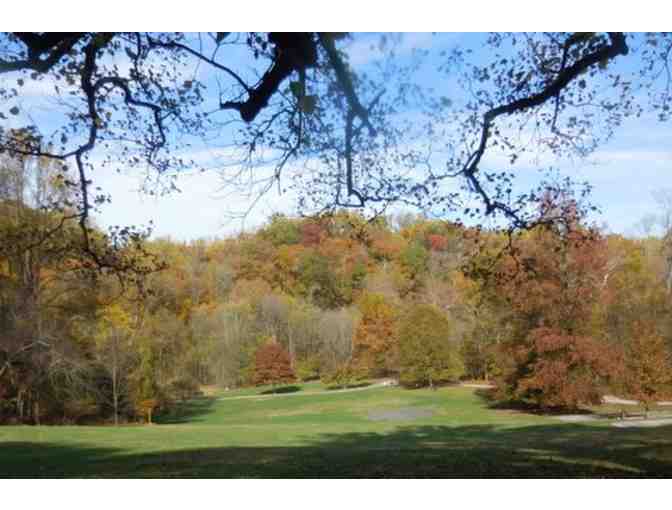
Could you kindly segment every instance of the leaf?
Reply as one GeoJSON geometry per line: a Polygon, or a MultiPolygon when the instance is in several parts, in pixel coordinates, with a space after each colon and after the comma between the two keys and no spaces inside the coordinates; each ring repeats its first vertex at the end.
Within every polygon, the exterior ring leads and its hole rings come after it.
{"type": "Polygon", "coordinates": [[[19,109],[16,105],[9,110],[9,112],[13,115],[18,115],[20,110],[19,109]]]}

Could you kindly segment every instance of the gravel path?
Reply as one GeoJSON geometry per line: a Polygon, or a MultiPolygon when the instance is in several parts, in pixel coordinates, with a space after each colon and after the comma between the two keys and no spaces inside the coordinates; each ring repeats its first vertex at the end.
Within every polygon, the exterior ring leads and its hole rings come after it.
{"type": "Polygon", "coordinates": [[[490,389],[495,387],[494,385],[485,383],[461,383],[460,386],[465,387],[483,389],[490,389]]]}
{"type": "MultiPolygon", "coordinates": [[[[607,404],[626,405],[639,405],[639,401],[624,399],[610,395],[605,395],[603,398],[603,402],[607,404]]],[[[657,405],[662,406],[672,406],[672,401],[662,401],[657,403],[657,405]]]]}
{"type": "Polygon", "coordinates": [[[303,392],[299,391],[294,393],[281,393],[261,395],[251,395],[232,397],[220,397],[218,401],[229,400],[236,400],[253,399],[257,400],[264,399],[275,399],[283,397],[318,395],[326,395],[339,394],[349,392],[364,391],[376,388],[386,387],[392,385],[392,381],[383,381],[365,387],[344,389],[340,390],[316,391],[303,392]]]}
{"type": "Polygon", "coordinates": [[[619,428],[654,428],[663,426],[672,425],[672,418],[662,418],[660,419],[634,420],[623,421],[619,421],[611,425],[619,428]]]}
{"type": "Polygon", "coordinates": [[[576,415],[562,415],[556,417],[561,421],[571,423],[576,423],[594,421],[604,419],[597,416],[586,414],[578,414],[576,415]]]}

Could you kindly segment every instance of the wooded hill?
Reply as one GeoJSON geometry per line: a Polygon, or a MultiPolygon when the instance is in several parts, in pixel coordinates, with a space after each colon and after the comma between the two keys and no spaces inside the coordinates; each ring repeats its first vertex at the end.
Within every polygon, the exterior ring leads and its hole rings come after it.
{"type": "Polygon", "coordinates": [[[670,393],[672,326],[670,277],[672,266],[670,236],[630,239],[589,228],[578,218],[569,226],[546,225],[513,236],[410,215],[371,220],[345,211],[306,220],[275,216],[257,232],[226,239],[185,243],[162,239],[148,241],[138,234],[116,237],[95,231],[87,250],[82,250],[82,231],[69,221],[67,207],[55,208],[58,181],[44,172],[42,180],[16,179],[19,174],[6,171],[1,186],[0,246],[0,420],[6,423],[77,422],[148,420],[152,410],[160,410],[194,394],[201,385],[238,386],[315,379],[343,387],[365,378],[392,376],[409,388],[452,382],[461,378],[496,380],[500,398],[519,400],[545,407],[573,407],[597,401],[605,389],[648,402],[670,393]]]}

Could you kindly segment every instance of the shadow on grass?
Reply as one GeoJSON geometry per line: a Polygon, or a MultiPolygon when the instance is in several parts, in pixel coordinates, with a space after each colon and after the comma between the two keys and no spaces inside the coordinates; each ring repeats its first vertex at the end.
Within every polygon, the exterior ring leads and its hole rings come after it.
{"type": "Polygon", "coordinates": [[[190,400],[176,403],[168,409],[157,414],[154,419],[155,424],[177,424],[193,422],[195,419],[213,412],[213,408],[218,398],[201,396],[190,400]]]}
{"type": "MultiPolygon", "coordinates": [[[[451,426],[411,426],[398,428],[388,433],[359,433],[325,434],[305,439],[305,445],[270,447],[215,447],[138,452],[121,449],[47,442],[0,442],[0,477],[36,478],[41,477],[183,477],[350,478],[420,478],[425,477],[454,478],[639,477],[672,477],[672,426],[653,429],[628,430],[570,424],[508,428],[491,425],[451,426]]],[[[166,445],[147,442],[143,447],[161,449],[166,445]]],[[[171,429],[171,441],[176,441],[175,429],[171,429]]]]}
{"type": "Polygon", "coordinates": [[[372,383],[368,382],[357,382],[359,383],[355,383],[344,385],[331,385],[326,387],[326,391],[330,391],[348,389],[364,388],[365,387],[371,386],[372,383]]]}
{"type": "Polygon", "coordinates": [[[302,387],[295,385],[290,385],[288,386],[284,386],[270,389],[260,392],[259,395],[263,395],[282,394],[294,393],[302,391],[302,387]]]}

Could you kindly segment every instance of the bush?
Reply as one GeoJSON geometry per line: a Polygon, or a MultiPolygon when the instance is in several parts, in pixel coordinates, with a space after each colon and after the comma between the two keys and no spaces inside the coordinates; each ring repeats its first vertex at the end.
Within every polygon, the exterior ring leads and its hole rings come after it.
{"type": "Polygon", "coordinates": [[[63,402],[64,420],[69,422],[78,423],[87,418],[96,417],[99,415],[100,411],[99,405],[92,399],[78,399],[76,400],[63,402]]]}
{"type": "Polygon", "coordinates": [[[332,371],[322,376],[321,381],[324,385],[340,388],[346,388],[362,381],[361,374],[357,371],[354,368],[350,363],[344,363],[332,371]]]}
{"type": "Polygon", "coordinates": [[[298,361],[296,363],[295,369],[298,379],[303,382],[311,381],[320,379],[320,360],[316,357],[312,357],[304,360],[298,361]]]}
{"type": "Polygon", "coordinates": [[[178,400],[187,400],[196,396],[199,392],[199,385],[197,381],[191,378],[182,378],[171,381],[168,385],[167,391],[170,396],[178,400]]]}
{"type": "Polygon", "coordinates": [[[273,336],[267,342],[258,348],[255,354],[254,379],[255,385],[263,385],[270,384],[274,386],[278,384],[284,384],[294,382],[296,378],[291,365],[290,357],[286,350],[278,343],[273,336]]]}

